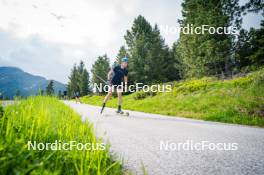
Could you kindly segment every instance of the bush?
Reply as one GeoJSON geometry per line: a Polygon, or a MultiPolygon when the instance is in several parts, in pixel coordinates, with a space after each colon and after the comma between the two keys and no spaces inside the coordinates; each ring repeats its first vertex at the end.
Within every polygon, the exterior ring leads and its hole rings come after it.
{"type": "Polygon", "coordinates": [[[236,87],[243,87],[248,85],[252,83],[253,79],[251,76],[246,76],[248,77],[243,77],[237,78],[231,81],[232,84],[236,87]]]}
{"type": "Polygon", "coordinates": [[[254,85],[261,86],[263,86],[264,84],[264,69],[263,69],[259,71],[255,74],[253,79],[255,79],[253,81],[254,85]]]}
{"type": "Polygon", "coordinates": [[[197,80],[198,79],[192,80],[184,81],[180,83],[177,85],[175,85],[175,87],[174,91],[182,93],[190,93],[201,90],[205,90],[206,89],[208,85],[214,81],[213,79],[209,77],[205,77],[205,78],[197,80]]]}
{"type": "Polygon", "coordinates": [[[136,100],[140,100],[145,99],[145,98],[150,96],[151,97],[155,96],[157,93],[158,92],[147,91],[149,92],[140,91],[138,92],[137,92],[133,94],[133,98],[136,100]]]}
{"type": "Polygon", "coordinates": [[[236,87],[243,87],[248,86],[253,84],[255,85],[260,84],[258,85],[263,85],[264,79],[264,69],[259,69],[261,70],[251,73],[244,77],[236,78],[230,81],[230,83],[234,85],[236,87]]]}

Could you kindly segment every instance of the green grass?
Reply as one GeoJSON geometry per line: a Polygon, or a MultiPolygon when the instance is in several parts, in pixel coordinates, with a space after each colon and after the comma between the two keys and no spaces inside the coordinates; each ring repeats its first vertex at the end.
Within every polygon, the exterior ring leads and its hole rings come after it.
{"type": "MultiPolygon", "coordinates": [[[[194,79],[177,82],[173,82],[173,88],[172,92],[152,94],[141,92],[134,93],[123,97],[123,108],[126,109],[166,115],[177,116],[213,121],[259,126],[264,127],[264,69],[261,69],[244,77],[236,78],[229,80],[218,80],[212,77],[207,77],[200,79],[194,79]]],[[[81,99],[82,102],[94,105],[102,105],[103,96],[86,96],[81,99]]],[[[108,107],[117,107],[117,98],[112,98],[107,104],[108,107]]]]}
{"type": "Polygon", "coordinates": [[[38,143],[54,143],[56,140],[64,142],[75,141],[79,143],[91,143],[95,145],[102,143],[101,140],[96,138],[94,134],[92,125],[87,122],[88,121],[83,122],[78,114],[55,98],[45,97],[33,97],[21,101],[20,103],[10,106],[4,108],[4,115],[0,117],[0,174],[62,174],[71,175],[96,174],[100,175],[109,174],[122,174],[122,168],[120,163],[113,160],[109,154],[109,144],[104,151],[99,149],[93,150],[82,150],[82,151],[75,149],[69,151],[63,150],[36,150],[28,149],[28,141],[35,141],[38,143]]]}
{"type": "Polygon", "coordinates": [[[4,112],[3,105],[2,107],[2,102],[0,100],[0,117],[2,117],[4,112]]]}

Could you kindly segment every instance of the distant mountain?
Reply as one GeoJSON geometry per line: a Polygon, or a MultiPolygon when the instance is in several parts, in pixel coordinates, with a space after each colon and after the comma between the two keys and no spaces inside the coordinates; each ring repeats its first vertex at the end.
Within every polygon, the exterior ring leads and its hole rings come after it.
{"type": "MultiPolygon", "coordinates": [[[[48,84],[50,80],[48,80],[43,77],[30,74],[18,68],[14,67],[0,67],[0,93],[5,97],[11,98],[16,95],[16,91],[20,91],[20,95],[24,97],[32,95],[36,95],[40,90],[45,90],[45,89],[48,84]]],[[[59,90],[63,91],[62,92],[66,89],[66,85],[61,83],[57,81],[54,81],[54,85],[55,93],[58,93],[59,90]]]]}

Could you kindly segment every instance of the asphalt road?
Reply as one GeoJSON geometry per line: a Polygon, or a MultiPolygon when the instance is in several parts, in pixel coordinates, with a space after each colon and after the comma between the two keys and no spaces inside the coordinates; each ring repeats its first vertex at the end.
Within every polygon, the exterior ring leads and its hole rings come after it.
{"type": "Polygon", "coordinates": [[[65,101],[65,103],[82,115],[83,119],[87,119],[94,124],[97,136],[103,137],[105,141],[109,141],[111,145],[111,152],[119,158],[124,158],[125,169],[136,174],[143,174],[144,170],[149,174],[162,175],[191,174],[199,175],[226,174],[255,174],[264,175],[264,129],[237,125],[225,124],[173,117],[130,111],[130,116],[126,117],[114,114],[116,109],[106,108],[103,115],[98,114],[101,108],[83,104],[76,104],[75,102],[65,101]],[[201,148],[203,143],[204,149],[201,148]]]}

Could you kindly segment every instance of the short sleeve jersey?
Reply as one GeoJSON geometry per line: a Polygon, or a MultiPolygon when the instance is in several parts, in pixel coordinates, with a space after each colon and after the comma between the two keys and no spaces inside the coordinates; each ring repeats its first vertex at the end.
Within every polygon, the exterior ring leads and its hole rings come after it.
{"type": "Polygon", "coordinates": [[[127,76],[128,75],[128,71],[125,67],[125,69],[122,69],[120,65],[116,65],[113,69],[114,73],[113,78],[112,76],[111,83],[114,85],[120,85],[122,83],[124,76],[127,76]]]}

